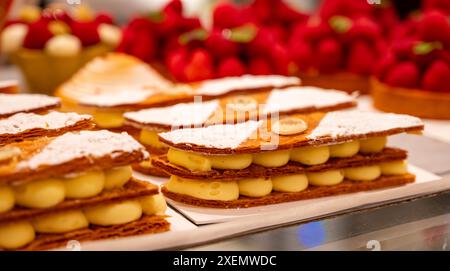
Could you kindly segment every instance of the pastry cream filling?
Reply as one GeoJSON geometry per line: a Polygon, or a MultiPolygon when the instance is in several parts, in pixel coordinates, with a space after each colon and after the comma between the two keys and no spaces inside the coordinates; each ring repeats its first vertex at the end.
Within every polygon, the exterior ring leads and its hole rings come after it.
{"type": "Polygon", "coordinates": [[[105,171],[104,175],[105,175],[104,189],[106,190],[110,190],[115,188],[119,188],[124,186],[132,176],[132,167],[130,166],[124,166],[122,167],[118,167],[110,169],[105,171]]]}
{"type": "Polygon", "coordinates": [[[359,152],[364,153],[373,153],[382,151],[386,145],[387,140],[386,137],[378,137],[361,140],[355,140],[339,144],[327,146],[313,146],[301,147],[288,150],[279,150],[248,154],[214,155],[207,155],[199,153],[186,151],[173,148],[169,148],[167,156],[169,162],[186,168],[192,171],[209,171],[213,168],[222,169],[243,169],[247,167],[252,163],[266,167],[279,167],[285,165],[291,160],[306,165],[317,165],[326,163],[330,157],[339,158],[351,157],[355,155],[359,152]]]}
{"type": "Polygon", "coordinates": [[[139,167],[140,166],[143,168],[153,168],[153,166],[150,158],[149,160],[145,160],[139,163],[139,167]]]}
{"type": "Polygon", "coordinates": [[[107,226],[125,224],[139,219],[142,215],[142,208],[139,201],[128,200],[117,203],[105,204],[93,207],[89,207],[85,209],[85,214],[88,220],[91,224],[103,226],[107,226]]]}
{"type": "Polygon", "coordinates": [[[21,185],[13,187],[15,199],[17,204],[24,207],[33,208],[47,208],[55,205],[63,201],[65,197],[65,191],[64,182],[60,180],[56,179],[48,179],[46,180],[42,180],[34,181],[21,185]]]}
{"type": "Polygon", "coordinates": [[[404,160],[402,161],[397,161],[382,163],[380,164],[381,172],[382,175],[398,175],[407,174],[408,172],[408,166],[406,161],[404,160]]]}
{"type": "Polygon", "coordinates": [[[172,163],[178,165],[182,166],[192,171],[211,171],[211,160],[207,158],[202,155],[190,152],[183,151],[172,148],[170,148],[167,155],[168,160],[172,163]]]}
{"type": "Polygon", "coordinates": [[[0,224],[0,248],[7,249],[16,249],[24,246],[34,240],[35,236],[35,232],[33,227],[30,222],[26,221],[18,221],[20,222],[15,222],[4,224],[0,224]]]}
{"type": "Polygon", "coordinates": [[[374,138],[363,139],[365,140],[360,140],[360,152],[363,153],[374,153],[379,152],[383,150],[387,143],[387,137],[372,137],[374,138]]]}
{"type": "Polygon", "coordinates": [[[290,158],[290,151],[288,150],[279,150],[277,151],[271,151],[267,152],[257,153],[253,155],[253,163],[266,167],[279,167],[284,165],[288,163],[290,158]]]}
{"type": "Polygon", "coordinates": [[[246,168],[252,164],[253,160],[253,158],[251,154],[238,154],[236,155],[219,155],[207,156],[207,157],[211,162],[211,167],[219,169],[242,169],[246,168]]]}
{"type": "Polygon", "coordinates": [[[344,171],[345,178],[355,181],[372,181],[380,177],[381,175],[381,171],[380,166],[376,165],[372,165],[374,166],[366,166],[350,168],[346,168],[344,171]]]}
{"type": "Polygon", "coordinates": [[[321,146],[319,147],[304,147],[296,148],[291,151],[291,153],[290,160],[298,162],[307,165],[315,165],[322,164],[328,161],[328,160],[330,156],[330,150],[328,146],[321,146]]]}
{"type": "Polygon", "coordinates": [[[332,170],[321,172],[317,172],[307,173],[307,176],[309,184],[316,186],[329,186],[336,185],[340,183],[344,180],[344,170],[338,169],[336,170],[332,170]]]}
{"type": "Polygon", "coordinates": [[[167,205],[164,197],[160,193],[155,195],[140,197],[139,202],[141,205],[143,213],[147,215],[160,215],[164,214],[167,208],[167,205]]]}
{"type": "Polygon", "coordinates": [[[106,112],[98,111],[98,110],[92,114],[94,119],[94,121],[99,127],[104,128],[115,128],[123,126],[124,121],[123,112],[106,112]]]}
{"type": "Polygon", "coordinates": [[[358,140],[354,140],[352,141],[340,144],[330,146],[330,157],[340,158],[351,157],[355,155],[359,152],[360,146],[360,144],[358,140]]]}
{"type": "Polygon", "coordinates": [[[100,194],[104,188],[105,184],[105,176],[104,172],[99,170],[91,171],[82,174],[76,177],[64,179],[64,184],[66,192],[66,198],[85,198],[94,196],[100,194]]]}
{"type": "Polygon", "coordinates": [[[140,133],[140,141],[146,145],[156,148],[163,148],[167,146],[159,140],[158,136],[158,132],[154,131],[146,130],[147,129],[142,129],[140,133]]]}
{"type": "Polygon", "coordinates": [[[207,181],[193,180],[182,178],[175,176],[171,176],[169,180],[165,185],[169,192],[186,195],[201,199],[210,200],[230,201],[238,199],[239,195],[239,187],[236,181],[225,182],[207,181]]]}
{"type": "Polygon", "coordinates": [[[14,194],[13,190],[9,187],[7,186],[0,186],[0,213],[5,212],[10,210],[14,207],[15,203],[14,194]]]}
{"type": "Polygon", "coordinates": [[[271,193],[273,187],[272,180],[269,178],[252,178],[248,179],[243,179],[238,181],[239,190],[239,194],[250,197],[262,197],[267,195],[271,193]]]}
{"type": "Polygon", "coordinates": [[[32,220],[32,224],[36,232],[43,233],[62,233],[88,227],[89,223],[84,213],[80,210],[74,210],[53,214],[38,217],[32,220]]]}
{"type": "Polygon", "coordinates": [[[295,174],[297,175],[292,175],[282,176],[272,177],[273,190],[275,191],[282,192],[299,192],[305,190],[308,186],[308,179],[306,175],[304,174],[295,174]]]}

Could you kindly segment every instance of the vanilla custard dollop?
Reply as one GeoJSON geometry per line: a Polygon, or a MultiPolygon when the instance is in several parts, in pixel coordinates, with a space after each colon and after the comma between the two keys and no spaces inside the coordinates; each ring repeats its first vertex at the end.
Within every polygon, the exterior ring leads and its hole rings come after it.
{"type": "Polygon", "coordinates": [[[376,165],[371,165],[373,166],[366,166],[347,168],[344,170],[345,178],[356,181],[372,181],[376,179],[381,176],[381,171],[380,166],[376,165]]]}
{"type": "Polygon", "coordinates": [[[66,211],[54,214],[47,215],[38,217],[32,220],[32,224],[37,232],[42,233],[63,233],[79,229],[85,228],[89,226],[89,222],[84,214],[81,210],[74,210],[70,211],[66,211]]]}
{"type": "Polygon", "coordinates": [[[94,171],[85,172],[78,176],[64,179],[64,184],[66,191],[66,198],[84,198],[91,197],[97,195],[101,193],[105,185],[105,175],[103,171],[99,170],[92,170],[94,171]]]}
{"type": "Polygon", "coordinates": [[[387,137],[374,137],[372,138],[364,139],[360,141],[360,152],[363,153],[373,153],[380,152],[383,150],[387,143],[387,137]]]}
{"type": "Polygon", "coordinates": [[[328,170],[330,171],[319,172],[315,172],[307,173],[307,177],[309,182],[309,184],[317,186],[329,186],[336,185],[340,183],[344,180],[344,170],[328,170]]]}
{"type": "Polygon", "coordinates": [[[359,152],[360,146],[360,144],[358,140],[354,140],[352,141],[351,141],[335,145],[331,145],[330,148],[330,157],[342,158],[351,157],[355,155],[359,152]]]}
{"type": "Polygon", "coordinates": [[[211,167],[219,169],[242,169],[246,168],[252,164],[253,160],[253,158],[251,154],[237,154],[235,155],[215,155],[207,156],[207,157],[211,162],[211,167]]]}
{"type": "Polygon", "coordinates": [[[129,200],[116,203],[105,204],[93,207],[89,207],[85,209],[85,214],[88,220],[91,224],[103,226],[107,226],[125,224],[139,219],[142,215],[142,209],[141,204],[137,201],[129,200]]]}
{"type": "Polygon", "coordinates": [[[4,224],[0,224],[0,248],[7,249],[16,249],[24,246],[34,240],[35,236],[35,232],[33,227],[30,222],[26,221],[21,221],[17,222],[13,222],[4,224]]]}
{"type": "Polygon", "coordinates": [[[290,160],[298,162],[307,165],[315,165],[322,164],[328,161],[328,160],[330,156],[330,150],[328,146],[322,146],[318,147],[304,147],[296,148],[291,151],[290,160]]]}
{"type": "Polygon", "coordinates": [[[132,176],[132,167],[130,166],[124,166],[122,167],[118,167],[110,169],[105,171],[104,175],[105,175],[104,189],[107,190],[123,187],[130,179],[132,176]]]}
{"type": "Polygon", "coordinates": [[[117,128],[123,126],[124,121],[123,112],[103,112],[99,110],[98,110],[92,114],[94,119],[94,121],[99,127],[104,128],[117,128]]]}
{"type": "Polygon", "coordinates": [[[250,197],[262,197],[267,195],[271,193],[273,187],[272,180],[269,178],[251,178],[247,179],[243,179],[238,181],[239,190],[239,194],[250,197]]]}
{"type": "Polygon", "coordinates": [[[154,131],[146,130],[147,129],[142,129],[140,133],[140,141],[146,145],[156,148],[163,148],[167,146],[159,140],[158,137],[158,132],[154,131]]]}
{"type": "Polygon", "coordinates": [[[397,161],[381,163],[380,166],[381,171],[382,175],[400,175],[407,174],[408,172],[408,166],[406,161],[404,160],[400,160],[402,161],[397,161]]]}
{"type": "Polygon", "coordinates": [[[167,155],[168,160],[172,163],[178,165],[182,166],[192,171],[211,171],[211,160],[207,158],[202,155],[190,152],[183,151],[172,148],[170,148],[167,155]]]}
{"type": "Polygon", "coordinates": [[[168,191],[175,193],[186,195],[201,199],[210,200],[214,200],[229,201],[238,199],[239,195],[239,187],[236,181],[225,182],[207,181],[193,180],[187,179],[174,176],[171,176],[169,180],[165,185],[168,191]]]}
{"type": "Polygon", "coordinates": [[[14,194],[13,190],[9,187],[7,186],[0,186],[0,213],[5,212],[10,210],[14,207],[15,203],[14,194]]]}
{"type": "Polygon", "coordinates": [[[143,213],[147,215],[163,215],[167,209],[167,205],[164,197],[160,194],[155,194],[157,195],[145,196],[140,198],[139,201],[141,205],[143,213]]]}
{"type": "Polygon", "coordinates": [[[270,151],[266,152],[256,153],[253,156],[253,163],[266,167],[279,167],[284,165],[287,164],[290,158],[290,151],[288,150],[279,150],[277,151],[270,151]]]}
{"type": "Polygon", "coordinates": [[[292,175],[282,176],[272,177],[273,190],[275,191],[282,192],[299,192],[305,190],[308,186],[308,179],[306,175],[307,174],[294,174],[296,175],[292,175]]]}
{"type": "Polygon", "coordinates": [[[65,197],[65,191],[64,182],[60,180],[56,179],[47,179],[43,180],[33,181],[22,185],[16,186],[13,188],[16,201],[17,204],[24,207],[33,208],[46,208],[54,206],[63,201],[65,197]]]}

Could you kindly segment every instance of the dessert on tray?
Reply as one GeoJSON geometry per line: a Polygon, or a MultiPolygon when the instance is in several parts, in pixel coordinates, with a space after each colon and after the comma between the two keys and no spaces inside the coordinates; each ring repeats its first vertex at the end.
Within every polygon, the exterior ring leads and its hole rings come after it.
{"type": "MultiPolygon", "coordinates": [[[[263,119],[275,114],[284,115],[298,113],[307,113],[319,111],[323,112],[348,108],[355,106],[356,102],[353,97],[344,92],[329,90],[325,90],[313,87],[290,87],[282,89],[275,89],[270,92],[231,96],[223,98],[204,102],[184,103],[166,107],[145,109],[138,111],[125,113],[125,124],[132,127],[126,129],[131,133],[144,145],[151,154],[162,154],[167,152],[168,147],[158,140],[158,133],[180,128],[188,128],[196,126],[203,126],[221,123],[232,123],[243,122],[249,119],[263,119]]],[[[149,161],[145,161],[140,164],[134,166],[136,170],[148,174],[163,176],[167,175],[153,167],[149,161]]]]}
{"type": "Polygon", "coordinates": [[[148,154],[142,146],[126,133],[118,134],[103,130],[93,131],[70,132],[57,137],[44,137],[36,140],[10,144],[0,148],[0,249],[38,250],[65,247],[68,241],[75,240],[80,242],[101,239],[167,231],[171,225],[165,220],[164,212],[166,207],[164,199],[159,193],[158,187],[147,182],[132,177],[131,165],[147,158],[148,154]]]}
{"type": "Polygon", "coordinates": [[[58,108],[60,105],[60,99],[58,98],[48,96],[39,94],[0,94],[0,118],[8,117],[17,113],[25,113],[29,112],[40,113],[45,113],[52,109],[58,108]]]}
{"type": "Polygon", "coordinates": [[[354,111],[337,111],[325,113],[298,114],[265,121],[250,120],[240,124],[221,124],[200,128],[180,129],[159,134],[159,140],[169,146],[168,154],[152,158],[153,165],[171,175],[170,180],[163,186],[162,190],[165,196],[173,200],[199,206],[222,208],[239,208],[293,201],[397,186],[413,182],[416,177],[408,172],[406,161],[407,155],[406,151],[386,146],[388,136],[400,133],[421,133],[423,126],[422,120],[412,116],[354,111]]]}
{"type": "Polygon", "coordinates": [[[10,93],[8,94],[18,93],[19,91],[18,82],[15,80],[2,80],[4,81],[0,81],[0,93],[10,93]]]}
{"type": "Polygon", "coordinates": [[[62,98],[63,110],[73,111],[92,114],[97,125],[104,128],[121,128],[123,124],[123,112],[152,107],[172,105],[177,103],[193,101],[194,96],[202,96],[206,99],[211,99],[237,93],[258,92],[268,91],[273,88],[300,85],[299,78],[274,75],[270,76],[259,76],[247,75],[210,80],[187,84],[176,84],[166,79],[147,64],[131,56],[117,53],[112,53],[104,57],[99,57],[90,62],[57,90],[56,95],[62,98]]]}

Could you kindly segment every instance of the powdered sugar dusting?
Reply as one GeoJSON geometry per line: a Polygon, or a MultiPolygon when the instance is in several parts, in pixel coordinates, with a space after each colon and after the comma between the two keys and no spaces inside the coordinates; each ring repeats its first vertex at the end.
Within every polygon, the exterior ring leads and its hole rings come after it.
{"type": "Polygon", "coordinates": [[[318,109],[330,106],[334,106],[339,104],[351,102],[355,102],[355,99],[350,95],[344,92],[336,90],[326,90],[315,87],[302,87],[292,87],[284,89],[277,89],[272,91],[267,100],[264,110],[265,113],[283,112],[287,112],[292,110],[296,110],[313,107],[318,109]]]}
{"type": "Polygon", "coordinates": [[[126,133],[115,133],[105,130],[99,131],[92,131],[70,132],[58,137],[53,140],[39,152],[33,156],[28,160],[23,161],[18,164],[19,169],[28,168],[32,170],[44,165],[57,165],[65,163],[81,157],[97,158],[109,155],[114,158],[118,153],[128,152],[129,153],[137,151],[143,152],[147,158],[149,153],[146,153],[143,146],[126,133]]]}
{"type": "Polygon", "coordinates": [[[203,81],[196,91],[196,94],[201,95],[206,95],[215,96],[225,94],[231,91],[238,90],[251,89],[267,87],[274,87],[274,88],[297,84],[300,84],[300,79],[296,77],[289,77],[277,75],[245,75],[237,77],[229,77],[217,79],[203,81]]]}
{"type": "Polygon", "coordinates": [[[32,113],[19,113],[12,116],[6,119],[0,120],[0,134],[18,134],[33,129],[45,129],[49,130],[58,129],[74,125],[81,121],[87,120],[91,120],[93,118],[89,115],[81,115],[74,113],[64,113],[53,111],[45,115],[40,115],[32,113]]]}
{"type": "Polygon", "coordinates": [[[0,94],[0,115],[7,115],[21,112],[26,111],[30,111],[37,110],[41,108],[52,107],[57,105],[61,102],[59,98],[38,94],[0,94]]]}
{"type": "Polygon", "coordinates": [[[423,123],[419,118],[407,115],[388,113],[365,112],[353,110],[351,111],[340,111],[327,113],[325,117],[321,120],[319,124],[306,138],[315,139],[325,136],[330,136],[334,138],[338,137],[356,135],[364,135],[369,133],[386,131],[397,128],[410,128],[424,125],[423,123]]]}
{"type": "Polygon", "coordinates": [[[263,121],[247,121],[247,122],[236,124],[224,124],[214,125],[202,128],[193,128],[176,130],[159,134],[160,137],[174,144],[192,144],[212,148],[221,149],[236,148],[245,141],[258,129],[262,122],[263,121]]]}
{"type": "Polygon", "coordinates": [[[134,112],[125,113],[124,117],[135,122],[145,124],[157,124],[173,126],[185,126],[200,125],[204,124],[218,107],[220,105],[217,100],[198,103],[184,103],[166,107],[146,109],[134,112]]]}

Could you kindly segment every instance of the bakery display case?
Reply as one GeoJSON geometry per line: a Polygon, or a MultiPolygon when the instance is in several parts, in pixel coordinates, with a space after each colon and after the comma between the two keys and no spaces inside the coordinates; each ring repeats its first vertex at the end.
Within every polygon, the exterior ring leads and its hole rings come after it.
{"type": "Polygon", "coordinates": [[[209,1],[160,0],[149,4],[142,1],[127,1],[128,11],[121,1],[59,1],[19,1],[5,1],[0,13],[0,251],[33,250],[99,250],[152,251],[157,250],[186,251],[335,251],[448,250],[450,189],[450,89],[447,81],[450,76],[450,6],[446,0],[397,1],[333,0],[291,1],[287,0],[209,1]]]}

